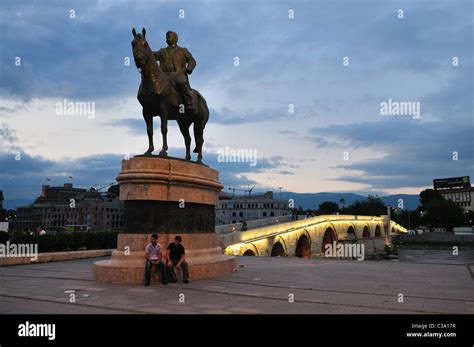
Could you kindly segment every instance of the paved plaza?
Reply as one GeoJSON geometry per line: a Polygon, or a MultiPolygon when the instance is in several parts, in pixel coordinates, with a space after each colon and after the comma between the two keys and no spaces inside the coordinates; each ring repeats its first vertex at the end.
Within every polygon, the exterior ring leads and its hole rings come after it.
{"type": "Polygon", "coordinates": [[[165,314],[262,314],[330,314],[379,313],[383,314],[420,313],[474,313],[474,265],[421,264],[391,261],[363,261],[262,257],[237,257],[238,272],[212,279],[193,281],[188,285],[182,283],[146,287],[137,285],[109,284],[92,281],[93,262],[108,258],[100,258],[18,266],[0,267],[0,313],[10,313],[31,314],[48,313],[66,314],[70,313],[85,314],[103,313],[108,314],[138,313],[165,314]],[[70,291],[75,291],[75,303],[70,303],[70,291]],[[403,302],[399,302],[399,294],[403,294],[403,302]]]}

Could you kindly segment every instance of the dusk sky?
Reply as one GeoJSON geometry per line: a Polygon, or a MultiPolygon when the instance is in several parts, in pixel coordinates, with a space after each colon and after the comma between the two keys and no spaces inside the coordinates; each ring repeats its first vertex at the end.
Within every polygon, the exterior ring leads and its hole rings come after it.
{"type": "MultiPolygon", "coordinates": [[[[155,50],[166,46],[165,33],[171,29],[179,34],[179,45],[188,48],[198,63],[189,83],[204,96],[210,109],[210,119],[205,129],[204,162],[219,171],[225,187],[256,185],[259,192],[268,189],[298,192],[348,192],[383,195],[397,193],[417,194],[432,185],[433,178],[474,175],[473,76],[474,37],[473,1],[319,1],[61,1],[35,1],[1,0],[0,8],[0,187],[7,199],[32,199],[39,195],[41,184],[62,185],[71,175],[75,186],[102,186],[114,181],[120,169],[121,160],[127,154],[141,154],[148,148],[145,125],[136,95],[140,77],[131,52],[132,28],[146,28],[148,44],[155,50]],[[258,164],[220,162],[217,154],[226,148],[257,150],[258,164]],[[420,116],[381,114],[381,103],[389,101],[420,103],[420,116]],[[64,101],[95,103],[95,115],[61,115],[56,112],[56,103],[64,101]],[[294,105],[294,113],[289,113],[289,104],[294,105]]],[[[171,121],[168,136],[170,155],[184,157],[184,143],[176,123],[171,121]]],[[[160,120],[154,119],[156,148],[161,147],[160,120]]]]}

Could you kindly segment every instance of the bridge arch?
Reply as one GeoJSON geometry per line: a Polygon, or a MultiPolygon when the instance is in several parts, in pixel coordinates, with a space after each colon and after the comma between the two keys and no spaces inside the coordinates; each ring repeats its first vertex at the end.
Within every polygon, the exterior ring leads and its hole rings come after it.
{"type": "Polygon", "coordinates": [[[362,236],[364,238],[369,238],[371,237],[370,230],[368,226],[369,225],[365,225],[363,229],[362,236]]]}
{"type": "Polygon", "coordinates": [[[347,236],[357,236],[356,232],[356,228],[352,224],[348,227],[347,232],[347,236]]]}
{"type": "Polygon", "coordinates": [[[259,253],[257,248],[254,244],[250,243],[249,244],[245,244],[245,246],[240,250],[241,255],[246,256],[259,256],[259,253]]]}
{"type": "Polygon", "coordinates": [[[391,231],[392,233],[396,233],[396,229],[393,227],[392,226],[391,231]]]}
{"type": "Polygon", "coordinates": [[[379,224],[377,224],[375,230],[375,236],[378,237],[382,236],[381,233],[381,229],[379,224]]]}
{"type": "Polygon", "coordinates": [[[337,235],[335,230],[333,226],[328,226],[330,227],[327,227],[323,235],[322,242],[322,246],[321,250],[324,254],[325,250],[326,243],[327,244],[333,245],[333,242],[337,242],[337,235]]]}
{"type": "Polygon", "coordinates": [[[296,246],[295,252],[295,256],[301,258],[310,258],[311,254],[311,242],[306,230],[305,231],[305,232],[299,236],[296,246]]]}
{"type": "Polygon", "coordinates": [[[274,243],[271,251],[271,257],[282,256],[280,257],[285,256],[286,253],[284,247],[280,241],[278,241],[274,243]]]}

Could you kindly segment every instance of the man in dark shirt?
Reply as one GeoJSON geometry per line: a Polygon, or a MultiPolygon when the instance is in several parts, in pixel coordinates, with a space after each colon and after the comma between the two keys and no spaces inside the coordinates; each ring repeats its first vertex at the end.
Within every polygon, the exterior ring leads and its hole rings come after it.
{"type": "Polygon", "coordinates": [[[168,260],[167,265],[169,269],[170,282],[177,282],[176,274],[174,268],[176,267],[177,269],[182,268],[183,274],[183,283],[189,283],[188,279],[189,277],[188,268],[188,264],[185,259],[185,249],[181,244],[182,238],[176,235],[174,243],[170,243],[167,249],[168,249],[167,256],[168,260]]]}

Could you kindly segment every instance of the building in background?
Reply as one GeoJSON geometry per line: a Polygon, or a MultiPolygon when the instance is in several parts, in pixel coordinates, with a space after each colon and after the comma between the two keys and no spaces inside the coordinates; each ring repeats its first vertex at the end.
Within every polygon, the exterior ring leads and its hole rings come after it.
{"type": "Polygon", "coordinates": [[[35,201],[35,203],[42,204],[60,204],[65,202],[72,198],[74,198],[86,192],[87,190],[83,188],[74,188],[72,183],[66,183],[62,186],[52,187],[48,185],[43,185],[42,188],[41,194],[35,201]]]}
{"type": "Polygon", "coordinates": [[[219,200],[216,210],[216,225],[223,225],[273,217],[284,216],[292,214],[292,212],[287,201],[279,200],[273,198],[273,192],[269,191],[267,193],[261,194],[237,196],[223,192],[220,193],[219,200]]]}
{"type": "Polygon", "coordinates": [[[36,199],[34,203],[17,208],[16,230],[30,230],[35,231],[39,226],[43,226],[47,231],[80,230],[91,230],[120,229],[123,225],[123,202],[119,201],[116,187],[110,188],[107,193],[100,192],[92,188],[88,190],[81,188],[74,188],[71,183],[67,183],[60,187],[51,187],[45,184],[42,188],[41,196],[36,199]]]}
{"type": "Polygon", "coordinates": [[[463,176],[461,177],[457,177],[437,179],[433,179],[433,185],[434,189],[442,195],[444,199],[453,201],[465,210],[468,211],[474,211],[473,200],[473,196],[474,188],[470,185],[470,176],[463,176]]]}

